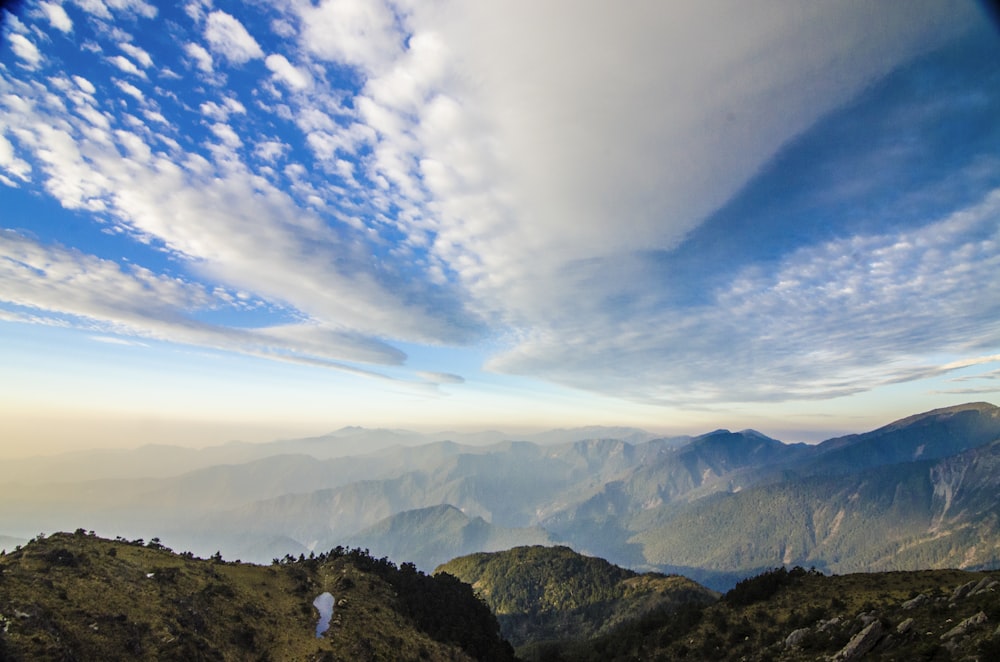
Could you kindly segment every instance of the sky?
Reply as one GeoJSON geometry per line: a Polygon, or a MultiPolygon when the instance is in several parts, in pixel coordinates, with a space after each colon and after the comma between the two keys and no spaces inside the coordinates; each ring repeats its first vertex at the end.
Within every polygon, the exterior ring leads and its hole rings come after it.
{"type": "Polygon", "coordinates": [[[981,4],[963,1],[801,3],[787,0],[636,2],[481,0],[243,0],[50,0],[22,3],[4,14],[0,71],[0,457],[148,443],[197,445],[322,433],[346,425],[434,430],[528,430],[589,425],[631,425],[666,434],[754,428],[788,442],[868,430],[914,412],[971,401],[1000,402],[1000,69],[1000,34],[981,4]]]}

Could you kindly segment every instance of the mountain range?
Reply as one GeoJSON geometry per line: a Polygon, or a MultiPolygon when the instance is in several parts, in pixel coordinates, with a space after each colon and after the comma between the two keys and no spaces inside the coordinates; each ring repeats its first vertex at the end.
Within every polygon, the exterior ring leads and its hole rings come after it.
{"type": "Polygon", "coordinates": [[[26,540],[40,531],[90,529],[108,536],[159,537],[175,548],[259,562],[347,543],[429,570],[452,557],[525,545],[560,544],[635,570],[681,573],[720,591],[730,588],[740,579],[777,566],[803,565],[837,573],[945,567],[984,568],[1000,565],[997,483],[1000,472],[1000,409],[989,403],[972,403],[914,415],[870,432],[831,439],[815,445],[784,443],[752,430],[720,430],[693,437],[660,438],[632,429],[564,430],[526,440],[497,440],[498,433],[431,441],[403,431],[342,430],[327,437],[259,445],[233,444],[200,451],[162,447],[23,460],[0,468],[0,534],[26,540]]]}

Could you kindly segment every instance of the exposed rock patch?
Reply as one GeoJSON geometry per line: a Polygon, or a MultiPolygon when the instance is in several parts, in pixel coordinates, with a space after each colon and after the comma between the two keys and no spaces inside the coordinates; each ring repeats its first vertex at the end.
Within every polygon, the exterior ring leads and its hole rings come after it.
{"type": "Polygon", "coordinates": [[[974,615],[965,619],[953,628],[941,636],[942,641],[965,635],[971,630],[983,625],[988,621],[988,617],[984,612],[980,611],[974,615]]]}
{"type": "Polygon", "coordinates": [[[831,662],[848,662],[859,659],[873,649],[883,635],[883,629],[880,621],[874,620],[866,627],[852,638],[848,644],[831,658],[831,662]]]}

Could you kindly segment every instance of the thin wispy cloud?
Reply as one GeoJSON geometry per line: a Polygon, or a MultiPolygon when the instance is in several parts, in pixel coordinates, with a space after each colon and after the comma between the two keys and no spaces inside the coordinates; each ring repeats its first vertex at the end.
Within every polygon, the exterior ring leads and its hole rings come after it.
{"type": "Polygon", "coordinates": [[[6,28],[0,86],[0,189],[50,202],[65,215],[5,217],[0,303],[8,320],[78,326],[92,336],[175,342],[454,389],[472,385],[448,350],[477,352],[479,379],[508,375],[664,407],[832,399],[991,364],[1000,346],[1000,150],[998,73],[983,64],[999,51],[976,3],[815,3],[789,11],[786,3],[664,3],[630,7],[590,3],[281,1],[266,7],[229,2],[148,3],[140,0],[40,2],[6,28]]]}

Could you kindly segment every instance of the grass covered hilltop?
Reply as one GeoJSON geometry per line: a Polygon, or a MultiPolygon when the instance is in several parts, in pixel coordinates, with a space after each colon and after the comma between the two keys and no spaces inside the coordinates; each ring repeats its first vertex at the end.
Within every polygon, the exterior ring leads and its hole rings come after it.
{"type": "Polygon", "coordinates": [[[471,587],[447,575],[427,576],[408,564],[398,567],[384,559],[374,559],[365,552],[338,548],[313,558],[285,559],[267,567],[174,553],[155,541],[105,540],[80,531],[36,538],[24,547],[0,557],[0,661],[71,660],[514,660],[512,648],[499,637],[498,624],[486,605],[474,596],[471,587]],[[337,600],[328,632],[319,637],[315,634],[319,615],[312,602],[326,591],[337,600]]]}

